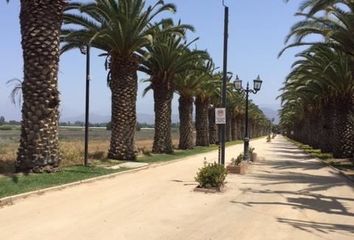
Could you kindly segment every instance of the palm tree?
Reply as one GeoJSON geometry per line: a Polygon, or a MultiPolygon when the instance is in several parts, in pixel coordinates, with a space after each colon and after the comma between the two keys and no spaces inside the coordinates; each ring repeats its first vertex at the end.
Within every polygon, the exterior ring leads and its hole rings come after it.
{"type": "Polygon", "coordinates": [[[179,120],[180,124],[179,129],[179,142],[178,149],[192,149],[194,145],[193,138],[193,107],[194,99],[193,97],[196,90],[199,86],[199,82],[198,79],[193,77],[193,71],[188,71],[183,74],[179,74],[176,79],[175,83],[176,87],[176,90],[179,95],[179,120]]]}
{"type": "MultiPolygon", "coordinates": [[[[244,95],[239,92],[231,92],[231,94],[229,94],[228,103],[229,107],[230,114],[229,112],[231,125],[230,127],[231,133],[231,140],[237,140],[241,139],[241,134],[240,130],[241,126],[241,119],[242,115],[241,114],[241,110],[243,109],[244,103],[244,95]]],[[[232,84],[231,87],[233,88],[232,84]]]]}
{"type": "Polygon", "coordinates": [[[289,48],[306,45],[325,45],[344,52],[354,57],[354,17],[353,19],[354,3],[352,0],[307,0],[300,6],[300,12],[296,14],[305,18],[304,20],[300,21],[292,27],[290,32],[286,39],[287,44],[294,36],[294,42],[285,47],[281,52],[280,55],[287,49],[289,48]],[[305,37],[312,34],[315,34],[323,37],[325,41],[318,41],[312,42],[304,41],[305,37]],[[317,16],[316,13],[321,11],[325,11],[326,15],[317,16]],[[308,9],[307,13],[303,12],[308,9]],[[341,8],[340,5],[344,5],[341,8]]]}
{"type": "Polygon", "coordinates": [[[354,152],[353,147],[353,125],[350,119],[354,112],[353,88],[354,70],[354,19],[353,14],[354,2],[350,0],[307,0],[301,6],[299,15],[306,18],[294,25],[287,38],[287,42],[294,37],[294,42],[283,49],[281,53],[288,48],[304,45],[310,45],[311,47],[298,55],[301,59],[294,64],[294,68],[289,76],[284,88],[283,98],[284,108],[282,115],[287,126],[296,128],[295,137],[303,141],[319,147],[326,151],[332,151],[335,157],[352,157],[354,152]],[[323,41],[309,42],[304,40],[309,34],[316,34],[323,37],[323,41]],[[301,118],[293,116],[296,112],[300,113],[301,118]],[[294,107],[294,102],[301,103],[299,107],[294,107]],[[294,124],[288,124],[290,119],[294,120],[294,124]],[[315,120],[314,115],[321,116],[315,120]],[[324,15],[319,12],[325,11],[324,15]]]}
{"type": "Polygon", "coordinates": [[[152,153],[172,153],[173,151],[171,135],[171,103],[176,86],[175,85],[176,77],[181,74],[192,68],[199,57],[201,53],[198,51],[191,51],[187,48],[196,40],[186,44],[183,36],[185,31],[188,29],[193,30],[192,26],[178,24],[175,29],[180,29],[183,34],[177,34],[173,32],[165,30],[170,29],[174,24],[170,22],[165,22],[161,27],[161,29],[157,26],[155,35],[154,44],[147,47],[148,52],[148,56],[144,62],[140,70],[150,75],[150,85],[145,91],[152,89],[154,93],[155,107],[155,132],[152,153]]]}
{"type": "Polygon", "coordinates": [[[7,85],[13,85],[12,92],[11,90],[10,96],[11,102],[15,105],[16,105],[16,101],[20,106],[22,102],[22,81],[18,79],[14,78],[16,79],[12,79],[8,81],[7,80],[7,85]]]}
{"type": "Polygon", "coordinates": [[[23,99],[22,112],[21,135],[16,164],[16,171],[33,172],[54,171],[59,166],[60,160],[58,139],[59,97],[57,82],[59,55],[59,46],[60,30],[63,18],[63,12],[67,2],[64,0],[37,0],[29,1],[21,0],[20,20],[24,67],[24,76],[22,85],[23,99]]]}
{"type": "Polygon", "coordinates": [[[353,128],[350,117],[353,113],[353,108],[352,110],[354,89],[353,78],[351,73],[352,59],[346,54],[337,50],[334,50],[322,45],[316,45],[297,55],[303,58],[295,62],[293,71],[289,75],[281,96],[284,104],[284,115],[289,119],[286,112],[301,112],[300,118],[294,118],[294,122],[301,125],[294,126],[297,130],[297,138],[302,141],[312,145],[320,147],[324,150],[333,152],[335,157],[351,157],[353,153],[353,144],[352,140],[353,128]]]}
{"type": "Polygon", "coordinates": [[[204,63],[205,70],[200,74],[201,83],[199,88],[196,93],[195,100],[196,114],[195,118],[196,136],[196,146],[209,146],[209,111],[211,100],[214,96],[218,94],[218,91],[220,82],[218,79],[218,75],[213,73],[215,69],[215,67],[212,61],[213,60],[209,60],[204,63]]]}
{"type": "Polygon", "coordinates": [[[136,160],[136,154],[135,145],[136,109],[137,83],[137,70],[142,61],[142,49],[152,45],[154,28],[153,22],[158,15],[166,11],[175,12],[175,6],[172,4],[166,4],[162,1],[158,1],[155,5],[145,8],[145,0],[96,0],[88,3],[72,3],[67,9],[64,19],[66,24],[74,24],[76,28],[65,28],[63,32],[63,40],[65,43],[62,50],[65,51],[87,44],[104,51],[107,57],[107,63],[106,65],[109,70],[108,82],[112,93],[112,131],[110,147],[108,157],[113,159],[136,160]]]}

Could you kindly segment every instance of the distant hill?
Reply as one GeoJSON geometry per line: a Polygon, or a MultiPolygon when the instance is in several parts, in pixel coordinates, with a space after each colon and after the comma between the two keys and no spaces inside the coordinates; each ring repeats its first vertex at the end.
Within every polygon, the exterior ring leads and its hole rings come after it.
{"type": "MultiPolygon", "coordinates": [[[[105,123],[110,121],[111,120],[110,116],[97,114],[95,113],[90,113],[90,123],[105,123]]],[[[154,118],[155,120],[154,114],[141,113],[137,113],[137,118],[140,123],[154,124],[154,118]]],[[[277,110],[267,107],[261,107],[262,111],[263,111],[267,118],[271,119],[273,118],[275,119],[274,123],[278,123],[279,121],[277,110]]],[[[70,122],[74,123],[75,121],[79,121],[84,122],[85,117],[84,114],[80,115],[81,116],[65,117],[65,116],[60,119],[61,122],[70,122]]],[[[177,114],[172,114],[172,123],[178,123],[179,121],[179,115],[177,114]]]]}
{"type": "Polygon", "coordinates": [[[268,119],[270,119],[274,118],[274,123],[277,124],[279,123],[279,120],[278,111],[271,108],[265,107],[260,107],[261,109],[268,119]]]}
{"type": "MultiPolygon", "coordinates": [[[[111,118],[110,116],[101,115],[93,113],[90,113],[89,119],[90,121],[90,123],[103,123],[108,122],[112,119],[111,118]]],[[[154,124],[154,120],[155,118],[153,114],[139,113],[137,115],[137,121],[141,123],[154,124]]],[[[68,117],[64,117],[59,120],[62,122],[72,122],[79,121],[83,122],[85,118],[85,115],[83,114],[79,116],[68,117]]],[[[178,114],[172,114],[172,122],[175,123],[179,122],[179,118],[178,114]]]]}

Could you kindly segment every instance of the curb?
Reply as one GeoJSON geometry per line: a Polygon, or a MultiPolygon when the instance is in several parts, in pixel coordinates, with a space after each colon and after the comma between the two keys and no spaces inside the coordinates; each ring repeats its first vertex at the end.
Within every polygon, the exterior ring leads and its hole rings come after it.
{"type": "Polygon", "coordinates": [[[114,173],[106,175],[96,177],[78,181],[61,185],[45,188],[15,195],[2,198],[0,198],[0,208],[8,205],[12,205],[17,201],[19,200],[28,198],[32,196],[45,194],[46,192],[62,190],[71,187],[77,186],[82,184],[94,182],[100,180],[112,178],[119,175],[124,174],[131,173],[146,169],[150,167],[150,165],[146,166],[141,167],[114,173]]]}

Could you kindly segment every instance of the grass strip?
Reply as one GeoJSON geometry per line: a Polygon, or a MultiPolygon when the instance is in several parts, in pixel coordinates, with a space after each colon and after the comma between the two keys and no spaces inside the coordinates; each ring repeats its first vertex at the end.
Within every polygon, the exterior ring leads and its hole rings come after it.
{"type": "MultiPolygon", "coordinates": [[[[88,167],[80,166],[63,167],[60,171],[53,173],[29,174],[27,175],[15,174],[11,176],[4,177],[0,177],[0,198],[42,189],[74,182],[123,171],[127,170],[126,168],[114,169],[108,169],[97,166],[90,166],[88,167]]],[[[191,150],[177,150],[172,154],[148,154],[138,158],[138,162],[150,163],[165,162],[190,156],[208,152],[219,149],[217,145],[212,145],[208,147],[196,147],[191,150]]],[[[238,141],[227,142],[225,146],[230,146],[242,143],[239,139],[238,141]]]]}
{"type": "MultiPolygon", "coordinates": [[[[208,147],[203,147],[197,146],[190,150],[175,150],[174,153],[170,154],[157,154],[147,153],[144,155],[140,157],[139,156],[137,162],[152,163],[161,162],[165,162],[183,158],[199,154],[206,153],[212,151],[217,150],[219,146],[217,145],[212,145],[208,147]]],[[[226,146],[231,146],[233,145],[242,143],[242,141],[238,140],[236,141],[228,142],[227,141],[226,146]]]]}
{"type": "MultiPolygon", "coordinates": [[[[353,172],[354,172],[354,162],[349,159],[334,159],[333,155],[330,153],[322,153],[320,149],[315,149],[313,148],[309,145],[303,144],[287,137],[286,136],[287,139],[312,157],[321,159],[321,160],[327,164],[332,166],[340,170],[349,170],[353,172]]],[[[350,175],[354,177],[354,173],[350,175]]]]}
{"type": "Polygon", "coordinates": [[[333,155],[330,153],[324,153],[320,150],[322,149],[315,149],[313,148],[309,145],[304,144],[296,141],[287,137],[286,138],[286,139],[294,144],[299,148],[301,149],[312,157],[322,159],[322,160],[333,159],[333,155]]]}
{"type": "Polygon", "coordinates": [[[0,177],[0,198],[18,194],[42,189],[74,182],[91,178],[105,175],[126,170],[124,168],[113,170],[115,169],[108,169],[91,166],[90,167],[78,166],[73,166],[69,167],[65,167],[60,171],[53,173],[30,174],[26,175],[15,175],[7,177],[0,177]]]}

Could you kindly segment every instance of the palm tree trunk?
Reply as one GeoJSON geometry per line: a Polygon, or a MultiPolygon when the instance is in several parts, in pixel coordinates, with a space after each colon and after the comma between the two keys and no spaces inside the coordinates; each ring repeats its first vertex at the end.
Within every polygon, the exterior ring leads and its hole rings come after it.
{"type": "Polygon", "coordinates": [[[154,139],[152,151],[154,153],[172,153],[173,151],[172,141],[171,134],[171,103],[173,96],[173,92],[169,83],[169,81],[162,81],[156,80],[158,81],[153,81],[154,100],[155,120],[155,126],[154,139]]]}
{"type": "Polygon", "coordinates": [[[236,140],[241,140],[243,139],[242,124],[242,117],[240,116],[238,116],[236,120],[237,120],[236,124],[237,136],[236,140]]]}
{"type": "Polygon", "coordinates": [[[215,107],[210,107],[212,108],[209,108],[209,141],[210,144],[216,144],[217,142],[217,126],[215,120],[215,107]]]}
{"type": "Polygon", "coordinates": [[[179,99],[179,115],[180,123],[179,130],[180,134],[179,139],[179,149],[192,149],[194,145],[193,142],[193,119],[192,115],[193,111],[193,97],[185,96],[181,95],[179,99]]]}
{"type": "Polygon", "coordinates": [[[22,44],[24,65],[24,77],[22,87],[23,96],[22,117],[20,144],[16,164],[16,171],[32,172],[55,171],[60,162],[59,144],[58,140],[59,100],[58,81],[57,77],[59,60],[59,44],[60,30],[63,18],[63,11],[66,4],[64,0],[33,0],[31,1],[21,0],[21,8],[20,17],[22,44]]]}
{"type": "Polygon", "coordinates": [[[208,117],[208,113],[209,101],[204,99],[202,99],[199,97],[197,97],[195,102],[196,108],[196,146],[209,146],[209,130],[208,117]]]}
{"type": "Polygon", "coordinates": [[[226,112],[226,142],[232,141],[231,140],[231,130],[232,132],[231,127],[232,129],[231,124],[232,124],[231,119],[231,113],[229,109],[227,107],[226,112]]]}
{"type": "Polygon", "coordinates": [[[353,113],[351,112],[352,106],[351,98],[347,99],[343,97],[343,98],[337,100],[336,105],[336,114],[334,132],[334,142],[333,140],[334,146],[333,153],[334,157],[339,158],[353,158],[353,148],[354,144],[353,139],[354,129],[351,118],[353,113]]]}
{"type": "Polygon", "coordinates": [[[112,159],[123,160],[135,160],[136,158],[135,140],[136,122],[136,108],[137,86],[137,69],[138,65],[136,59],[128,59],[113,55],[112,57],[111,70],[111,83],[110,85],[112,93],[112,116],[111,114],[112,129],[110,147],[108,157],[112,159]]]}
{"type": "Polygon", "coordinates": [[[321,126],[322,128],[320,140],[321,142],[321,150],[324,152],[333,152],[333,146],[331,143],[333,136],[334,120],[335,114],[333,106],[334,105],[330,102],[324,104],[322,108],[321,121],[321,126]]]}
{"type": "Polygon", "coordinates": [[[231,137],[232,141],[233,141],[237,140],[237,129],[238,131],[237,127],[238,128],[237,124],[237,120],[236,116],[232,116],[231,119],[231,137]]]}

